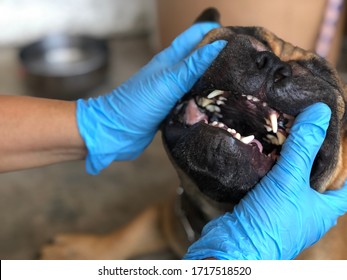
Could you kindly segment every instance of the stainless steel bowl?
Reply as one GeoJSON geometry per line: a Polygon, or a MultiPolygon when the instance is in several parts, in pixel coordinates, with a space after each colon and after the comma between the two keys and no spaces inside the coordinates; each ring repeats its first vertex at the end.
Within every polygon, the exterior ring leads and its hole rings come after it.
{"type": "Polygon", "coordinates": [[[92,89],[101,84],[106,80],[108,60],[109,53],[106,41],[88,37],[61,35],[51,35],[24,47],[19,50],[19,59],[23,68],[25,82],[28,88],[30,95],[57,99],[72,100],[86,96],[92,89]]]}

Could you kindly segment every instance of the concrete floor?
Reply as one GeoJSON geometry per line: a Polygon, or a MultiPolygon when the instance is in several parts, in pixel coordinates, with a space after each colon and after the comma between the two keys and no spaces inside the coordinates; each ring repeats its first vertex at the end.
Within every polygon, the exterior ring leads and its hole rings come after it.
{"type": "MultiPolygon", "coordinates": [[[[134,161],[128,162],[114,163],[98,176],[90,176],[85,173],[84,162],[72,162],[24,171],[0,174],[0,259],[35,259],[41,246],[50,240],[58,233],[83,232],[105,233],[125,223],[145,207],[150,204],[164,199],[168,194],[170,189],[178,185],[176,174],[168,160],[162,146],[159,132],[150,146],[141,157],[134,161]]],[[[110,43],[112,55],[108,82],[93,93],[100,94],[108,92],[127,78],[148,61],[152,55],[146,37],[113,39],[110,43]]],[[[17,53],[16,49],[0,49],[0,93],[4,94],[23,95],[26,91],[21,80],[19,66],[16,57],[17,53]]]]}

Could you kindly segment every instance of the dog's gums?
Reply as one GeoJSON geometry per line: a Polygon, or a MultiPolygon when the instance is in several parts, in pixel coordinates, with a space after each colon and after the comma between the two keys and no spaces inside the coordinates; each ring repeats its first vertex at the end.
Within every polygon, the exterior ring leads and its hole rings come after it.
{"type": "Polygon", "coordinates": [[[234,95],[229,91],[218,90],[214,90],[205,97],[197,96],[186,102],[184,117],[185,125],[191,126],[199,122],[204,123],[228,133],[228,135],[238,140],[250,148],[257,147],[259,152],[276,161],[281,147],[288,135],[290,129],[293,123],[294,117],[277,111],[269,107],[267,103],[252,95],[243,95],[238,96],[234,95]]]}

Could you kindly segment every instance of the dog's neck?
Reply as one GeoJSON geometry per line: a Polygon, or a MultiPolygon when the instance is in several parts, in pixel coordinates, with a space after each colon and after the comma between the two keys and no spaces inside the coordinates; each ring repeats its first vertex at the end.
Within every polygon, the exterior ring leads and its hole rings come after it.
{"type": "Polygon", "coordinates": [[[225,203],[220,203],[213,200],[201,193],[196,185],[185,173],[178,169],[177,171],[181,181],[182,190],[179,194],[179,207],[182,213],[184,219],[186,219],[194,233],[199,236],[204,225],[209,221],[214,218],[223,214],[228,211],[232,211],[234,205],[229,204],[225,203]]]}

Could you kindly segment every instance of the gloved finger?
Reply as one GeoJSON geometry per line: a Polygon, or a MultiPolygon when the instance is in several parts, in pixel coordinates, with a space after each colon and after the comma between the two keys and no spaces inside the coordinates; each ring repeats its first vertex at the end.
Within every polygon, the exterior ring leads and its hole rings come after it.
{"type": "Polygon", "coordinates": [[[172,42],[170,46],[155,56],[153,63],[158,63],[165,67],[165,66],[169,66],[173,65],[177,63],[188,56],[198,44],[210,30],[220,27],[220,24],[215,22],[206,22],[202,23],[197,23],[193,25],[181,34],[172,42]]]}
{"type": "Polygon", "coordinates": [[[273,170],[277,177],[285,182],[291,178],[297,180],[308,182],[313,162],[324,140],[329,123],[331,114],[330,108],[326,104],[318,103],[308,107],[301,113],[297,117],[290,131],[290,133],[282,148],[280,157],[276,165],[274,166],[273,170]]]}
{"type": "Polygon", "coordinates": [[[192,88],[192,87],[207,69],[218,55],[222,49],[227,45],[227,41],[223,40],[219,40],[204,46],[196,50],[188,57],[167,71],[168,79],[171,80],[172,84],[180,89],[172,91],[175,95],[176,100],[180,98],[192,88]]]}
{"type": "Polygon", "coordinates": [[[347,181],[346,181],[343,186],[342,188],[335,190],[330,190],[320,195],[325,198],[326,204],[329,208],[330,208],[335,212],[337,216],[340,216],[347,212],[347,181]]]}

